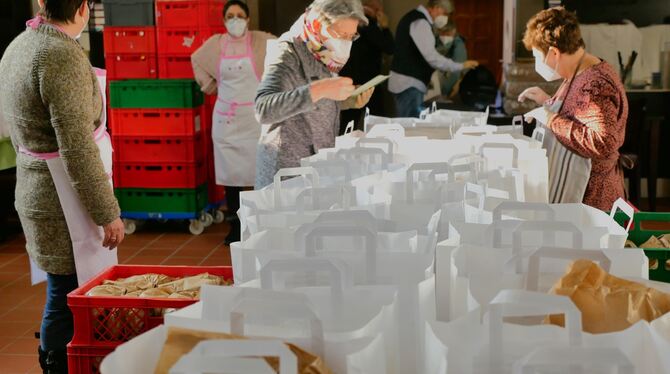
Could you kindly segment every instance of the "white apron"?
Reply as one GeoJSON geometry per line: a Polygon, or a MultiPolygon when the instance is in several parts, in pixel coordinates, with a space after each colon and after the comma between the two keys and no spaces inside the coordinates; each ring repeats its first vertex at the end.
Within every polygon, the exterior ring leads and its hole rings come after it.
{"type": "MultiPolygon", "coordinates": [[[[73,248],[73,253],[78,282],[80,286],[108,267],[118,264],[117,248],[111,250],[102,246],[104,235],[104,230],[93,221],[70,182],[58,152],[48,153],[33,153],[19,146],[20,152],[46,161],[48,167],[56,188],[68,228],[73,248]]],[[[105,90],[106,76],[104,70],[94,68],[100,87],[103,105],[102,110],[101,125],[93,133],[94,139],[97,146],[106,172],[112,186],[112,145],[109,135],[106,130],[106,94],[105,90]]],[[[31,277],[32,285],[46,281],[46,273],[37,267],[31,258],[31,277]]]]}
{"type": "Polygon", "coordinates": [[[254,107],[254,100],[260,79],[255,68],[254,56],[251,46],[251,32],[248,30],[246,38],[246,54],[234,56],[227,56],[226,51],[229,41],[229,36],[223,36],[222,41],[218,82],[218,96],[213,113],[213,123],[212,136],[213,140],[216,181],[218,185],[238,187],[253,186],[255,181],[256,161],[256,149],[262,128],[255,118],[254,107]]]}

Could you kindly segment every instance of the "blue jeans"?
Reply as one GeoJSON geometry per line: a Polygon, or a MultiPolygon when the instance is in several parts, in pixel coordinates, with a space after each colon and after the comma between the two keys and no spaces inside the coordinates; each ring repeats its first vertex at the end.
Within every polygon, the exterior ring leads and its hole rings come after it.
{"type": "Polygon", "coordinates": [[[396,105],[396,117],[410,117],[419,118],[421,114],[424,95],[421,91],[415,88],[409,88],[394,96],[396,105]]]}
{"type": "Polygon", "coordinates": [[[73,332],[73,316],[67,304],[67,294],[77,288],[78,283],[76,274],[68,275],[58,275],[47,273],[46,303],[43,315],[40,333],[40,344],[43,351],[58,351],[65,350],[68,343],[72,340],[73,332]]]}

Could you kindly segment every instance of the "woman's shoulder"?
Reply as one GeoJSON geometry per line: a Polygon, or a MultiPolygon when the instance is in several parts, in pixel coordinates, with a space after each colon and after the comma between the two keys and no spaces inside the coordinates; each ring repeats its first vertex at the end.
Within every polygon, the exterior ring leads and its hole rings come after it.
{"type": "Polygon", "coordinates": [[[264,41],[275,39],[277,39],[277,37],[273,35],[273,34],[258,30],[251,30],[251,35],[253,40],[264,41]]]}
{"type": "Polygon", "coordinates": [[[619,94],[624,92],[625,90],[620,80],[619,76],[610,64],[604,60],[584,71],[583,84],[583,89],[588,91],[593,94],[606,95],[619,94]]]}

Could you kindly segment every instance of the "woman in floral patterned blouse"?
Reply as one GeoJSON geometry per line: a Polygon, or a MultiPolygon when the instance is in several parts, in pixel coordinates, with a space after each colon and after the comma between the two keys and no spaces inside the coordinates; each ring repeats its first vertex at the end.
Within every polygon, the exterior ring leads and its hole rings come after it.
{"type": "Polygon", "coordinates": [[[609,210],[617,199],[625,196],[623,174],[619,161],[619,148],[623,145],[628,111],[628,105],[625,90],[617,73],[608,63],[586,52],[576,15],[560,7],[542,10],[528,22],[524,40],[526,48],[533,51],[536,58],[536,69],[547,80],[563,79],[563,84],[552,98],[536,86],[521,93],[520,100],[530,99],[545,107],[548,115],[547,126],[553,133],[558,141],[570,151],[580,156],[591,160],[591,173],[583,199],[584,203],[602,210],[609,210]]]}

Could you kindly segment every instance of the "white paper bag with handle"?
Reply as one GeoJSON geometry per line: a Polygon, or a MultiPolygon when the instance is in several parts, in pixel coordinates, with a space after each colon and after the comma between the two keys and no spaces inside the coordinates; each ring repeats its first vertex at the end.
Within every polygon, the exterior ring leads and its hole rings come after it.
{"type": "MultiPolygon", "coordinates": [[[[314,243],[320,251],[355,254],[374,244],[374,251],[394,253],[431,253],[431,245],[434,252],[434,235],[437,229],[432,225],[425,230],[429,235],[417,235],[417,231],[389,231],[394,228],[387,221],[377,220],[366,211],[323,212],[313,223],[303,225],[297,228],[283,229],[269,229],[250,236],[248,240],[231,244],[231,258],[236,283],[241,283],[259,278],[260,267],[268,261],[274,259],[303,257],[307,256],[306,238],[314,231],[321,227],[328,227],[335,226],[344,227],[338,234],[330,237],[321,235],[319,241],[314,243]],[[365,243],[363,234],[371,236],[374,243],[365,243]]],[[[359,273],[358,277],[368,275],[359,273]]]]}
{"type": "Polygon", "coordinates": [[[336,321],[325,319],[320,316],[326,312],[323,307],[315,305],[306,294],[243,287],[231,287],[205,286],[202,290],[202,302],[173,313],[166,320],[166,325],[216,332],[229,333],[242,336],[274,337],[286,342],[292,343],[305,350],[324,359],[327,367],[338,373],[357,372],[348,370],[348,361],[352,355],[363,354],[377,363],[378,373],[386,373],[386,354],[384,345],[376,341],[379,337],[359,336],[352,339],[330,339],[331,328],[336,321]],[[197,314],[197,304],[201,307],[201,313],[197,314]]]}
{"type": "Polygon", "coordinates": [[[250,373],[267,374],[276,373],[263,357],[277,357],[279,361],[279,373],[297,374],[298,362],[294,353],[282,342],[278,340],[207,340],[199,343],[187,354],[181,357],[169,371],[169,374],[214,373],[250,373]]]}
{"type": "Polygon", "coordinates": [[[267,289],[281,289],[291,283],[291,291],[307,295],[311,302],[316,306],[323,321],[327,340],[333,339],[338,341],[353,340],[357,337],[366,336],[375,337],[383,335],[387,361],[386,366],[389,372],[397,372],[397,360],[399,356],[398,341],[397,287],[392,286],[354,286],[352,277],[349,271],[345,270],[347,264],[330,259],[307,258],[303,259],[271,261],[261,269],[261,279],[240,285],[242,287],[251,287],[267,289]],[[315,273],[324,271],[330,274],[330,283],[327,287],[316,286],[312,277],[315,273]]]}

